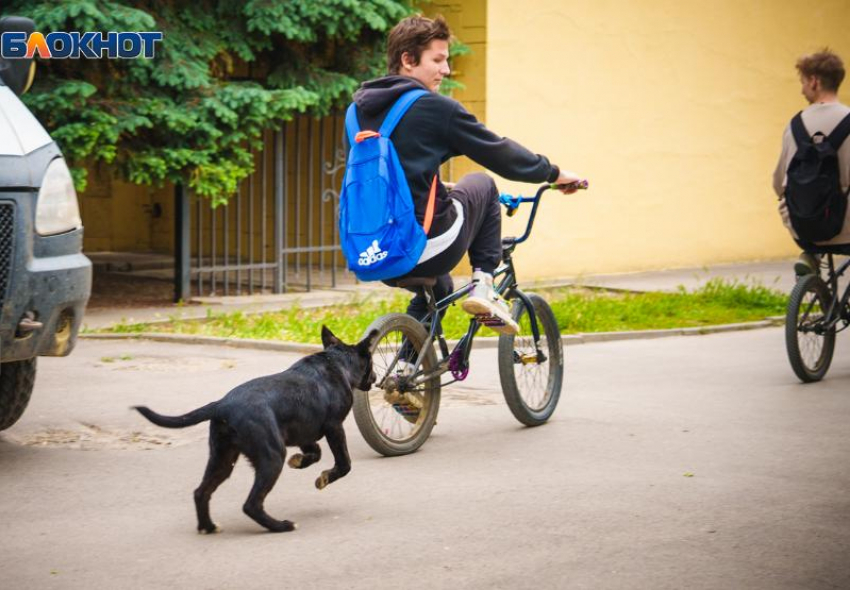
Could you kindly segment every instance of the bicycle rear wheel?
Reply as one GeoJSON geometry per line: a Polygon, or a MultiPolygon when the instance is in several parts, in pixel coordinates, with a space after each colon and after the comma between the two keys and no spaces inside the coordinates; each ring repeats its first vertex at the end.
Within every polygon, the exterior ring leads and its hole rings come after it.
{"type": "MultiPolygon", "coordinates": [[[[355,391],[353,410],[356,423],[366,442],[376,451],[385,456],[396,456],[412,453],[424,444],[435,425],[439,407],[441,389],[439,375],[413,388],[406,385],[407,376],[398,363],[399,359],[414,363],[426,340],[427,334],[423,325],[407,314],[393,313],[378,318],[366,330],[366,335],[373,330],[379,331],[372,348],[373,368],[377,378],[370,392],[355,391]]],[[[434,350],[431,346],[424,358],[420,371],[431,371],[438,365],[434,350]]]]}
{"type": "Polygon", "coordinates": [[[789,298],[785,325],[786,349],[791,366],[798,378],[805,383],[820,381],[828,371],[834,353],[835,337],[835,328],[825,329],[826,315],[833,297],[827,286],[818,275],[807,275],[798,280],[789,298]]]}
{"type": "Polygon", "coordinates": [[[500,335],[498,347],[498,365],[503,394],[512,413],[517,420],[528,426],[536,426],[548,421],[558,404],[563,380],[563,351],[560,332],[552,309],[543,298],[535,294],[527,294],[534,308],[540,335],[540,350],[545,358],[538,356],[533,337],[528,311],[520,298],[514,300],[512,315],[521,328],[517,335],[500,335]]]}

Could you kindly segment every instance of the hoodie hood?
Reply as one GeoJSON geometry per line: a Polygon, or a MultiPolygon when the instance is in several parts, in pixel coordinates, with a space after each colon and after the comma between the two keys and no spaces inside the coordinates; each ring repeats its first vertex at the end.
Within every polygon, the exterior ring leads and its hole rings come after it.
{"type": "Polygon", "coordinates": [[[388,109],[404,92],[414,89],[423,89],[428,90],[424,84],[411,77],[396,75],[391,75],[365,82],[361,86],[353,95],[353,99],[361,113],[369,118],[374,117],[388,109]]]}

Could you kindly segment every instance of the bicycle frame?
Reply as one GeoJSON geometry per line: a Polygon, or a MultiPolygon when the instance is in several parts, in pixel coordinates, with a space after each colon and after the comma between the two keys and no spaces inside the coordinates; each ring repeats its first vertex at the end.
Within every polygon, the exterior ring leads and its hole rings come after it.
{"type": "Polygon", "coordinates": [[[824,323],[820,326],[815,326],[814,330],[820,329],[825,332],[835,329],[839,322],[844,321],[844,325],[840,328],[835,330],[837,332],[842,331],[850,325],[850,318],[847,314],[841,313],[841,310],[846,310],[850,299],[850,284],[848,284],[839,300],[839,289],[838,280],[850,266],[850,259],[844,262],[836,272],[835,268],[833,254],[828,253],[827,257],[829,270],[827,278],[827,282],[832,296],[830,302],[829,307],[824,316],[824,323]]]}
{"type": "MultiPolygon", "coordinates": [[[[418,387],[430,380],[452,370],[451,363],[453,357],[459,365],[454,369],[459,371],[468,369],[473,340],[480,326],[476,319],[470,318],[468,330],[450,351],[442,329],[441,320],[442,312],[469,293],[473,287],[471,282],[455,291],[440,301],[436,302],[432,287],[420,287],[426,299],[429,313],[420,321],[429,328],[429,334],[424,343],[415,362],[412,375],[406,379],[407,390],[418,387]],[[423,373],[420,369],[427,352],[436,339],[438,343],[441,357],[435,369],[423,373]]],[[[547,359],[540,347],[540,334],[534,307],[530,299],[517,286],[517,277],[512,255],[516,245],[528,240],[542,195],[552,185],[542,185],[534,196],[517,198],[517,203],[528,202],[534,203],[524,232],[520,238],[508,237],[502,239],[503,251],[503,264],[494,272],[494,279],[501,277],[493,288],[507,300],[518,298],[527,310],[539,363],[547,359]]],[[[389,376],[400,358],[398,353],[386,371],[389,376]]],[[[465,378],[465,376],[441,384],[441,386],[452,384],[465,378]]]]}

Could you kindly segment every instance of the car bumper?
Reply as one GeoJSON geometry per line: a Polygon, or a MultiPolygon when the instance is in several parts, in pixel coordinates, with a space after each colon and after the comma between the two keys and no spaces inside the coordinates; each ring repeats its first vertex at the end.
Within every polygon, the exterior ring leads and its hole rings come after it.
{"type": "Polygon", "coordinates": [[[82,323],[85,307],[91,293],[92,267],[90,260],[82,254],[82,229],[55,236],[43,237],[34,234],[32,204],[34,200],[29,193],[0,194],[0,203],[14,203],[15,208],[13,238],[8,264],[8,276],[0,323],[0,359],[4,362],[27,359],[36,356],[66,356],[74,348],[78,331],[82,323]]]}

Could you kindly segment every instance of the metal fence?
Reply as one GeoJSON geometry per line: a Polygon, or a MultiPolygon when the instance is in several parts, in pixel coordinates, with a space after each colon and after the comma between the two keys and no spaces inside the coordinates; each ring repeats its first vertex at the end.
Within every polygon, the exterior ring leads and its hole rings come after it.
{"type": "Polygon", "coordinates": [[[339,246],[337,227],[339,189],[345,157],[342,145],[343,117],[339,113],[319,120],[308,117],[297,117],[264,137],[265,150],[255,154],[255,172],[243,182],[237,194],[226,204],[213,209],[207,199],[187,197],[178,186],[177,203],[177,238],[176,299],[194,296],[222,296],[309,290],[319,287],[335,287],[342,283],[354,283],[354,276],[346,270],[339,246]]]}

